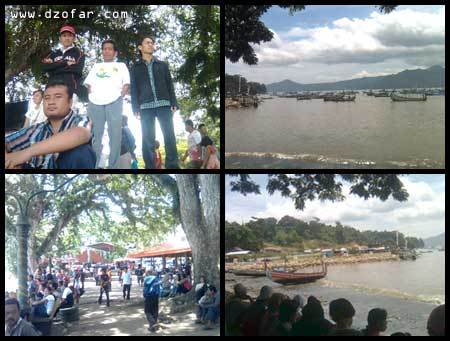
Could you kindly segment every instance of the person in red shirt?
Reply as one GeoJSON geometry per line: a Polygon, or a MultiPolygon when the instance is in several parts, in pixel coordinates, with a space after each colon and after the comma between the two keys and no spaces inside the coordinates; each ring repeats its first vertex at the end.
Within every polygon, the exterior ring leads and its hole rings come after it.
{"type": "Polygon", "coordinates": [[[155,169],[162,169],[162,161],[161,154],[159,150],[160,145],[159,141],[156,140],[155,143],[155,169]]]}

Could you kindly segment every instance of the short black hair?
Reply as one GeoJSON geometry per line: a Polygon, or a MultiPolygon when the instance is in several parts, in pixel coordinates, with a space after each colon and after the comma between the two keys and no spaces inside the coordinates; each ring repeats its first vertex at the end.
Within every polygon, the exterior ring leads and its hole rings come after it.
{"type": "Polygon", "coordinates": [[[5,300],[5,305],[16,305],[19,311],[20,311],[20,306],[18,300],[15,298],[10,298],[5,300]]]}
{"type": "Polygon", "coordinates": [[[373,326],[378,324],[376,323],[383,321],[387,319],[387,311],[384,309],[379,308],[375,308],[371,310],[370,310],[368,314],[368,319],[367,319],[369,326],[373,326]]]}
{"type": "Polygon", "coordinates": [[[205,124],[201,123],[203,124],[199,124],[198,127],[198,129],[202,129],[200,128],[205,127],[205,124]]]}
{"type": "Polygon", "coordinates": [[[32,95],[33,95],[37,92],[40,92],[42,96],[44,92],[42,89],[38,89],[34,91],[33,91],[32,95]]]}
{"type": "Polygon", "coordinates": [[[70,87],[63,81],[59,79],[57,80],[55,80],[47,84],[45,90],[46,90],[49,88],[60,86],[65,86],[70,100],[71,99],[73,98],[73,89],[70,87]]]}
{"type": "MultiPolygon", "coordinates": [[[[153,35],[149,34],[141,34],[140,36],[139,34],[138,40],[137,47],[141,46],[144,39],[149,38],[152,40],[153,44],[155,43],[155,37],[153,35]]],[[[139,49],[139,54],[142,55],[142,53],[139,49]]]]}
{"type": "Polygon", "coordinates": [[[209,290],[215,293],[217,293],[217,289],[214,285],[210,285],[209,288],[209,290]]]}
{"type": "Polygon", "coordinates": [[[115,51],[117,52],[116,44],[115,41],[114,41],[110,39],[103,41],[101,46],[103,51],[104,44],[107,44],[108,43],[113,45],[114,52],[115,51]]]}
{"type": "Polygon", "coordinates": [[[343,319],[352,318],[355,314],[355,310],[352,304],[347,300],[343,298],[338,299],[334,300],[329,304],[329,313],[332,318],[334,321],[338,321],[343,319]]]}
{"type": "Polygon", "coordinates": [[[193,127],[194,127],[194,124],[192,120],[189,119],[185,121],[185,125],[187,125],[193,127]]]}
{"type": "Polygon", "coordinates": [[[153,35],[149,34],[141,34],[140,36],[139,34],[138,42],[138,46],[142,45],[143,40],[147,38],[150,38],[154,44],[155,42],[155,37],[153,35]]]}

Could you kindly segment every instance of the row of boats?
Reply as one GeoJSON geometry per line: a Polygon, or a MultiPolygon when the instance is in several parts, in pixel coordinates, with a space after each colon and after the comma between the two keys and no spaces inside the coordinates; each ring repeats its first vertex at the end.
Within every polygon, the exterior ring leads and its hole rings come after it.
{"type": "Polygon", "coordinates": [[[309,271],[309,272],[293,270],[283,269],[275,269],[269,270],[265,263],[265,271],[259,271],[235,270],[229,272],[239,276],[266,277],[272,281],[283,285],[300,284],[308,283],[313,282],[326,277],[327,273],[327,268],[326,264],[322,259],[321,264],[321,271],[309,271]]]}
{"type": "MultiPolygon", "coordinates": [[[[296,99],[300,100],[323,99],[323,101],[341,102],[354,102],[356,98],[356,95],[352,93],[340,92],[342,93],[333,93],[317,94],[313,95],[309,94],[304,94],[296,95],[296,99]]],[[[366,95],[376,97],[390,97],[392,101],[398,102],[413,101],[427,101],[427,94],[423,93],[417,94],[410,94],[412,93],[404,94],[398,93],[394,91],[390,92],[383,91],[375,93],[369,92],[365,92],[366,95]]]]}

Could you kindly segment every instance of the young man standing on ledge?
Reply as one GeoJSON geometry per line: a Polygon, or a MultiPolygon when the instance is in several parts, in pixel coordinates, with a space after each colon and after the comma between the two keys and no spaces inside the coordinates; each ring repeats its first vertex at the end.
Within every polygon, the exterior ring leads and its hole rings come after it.
{"type": "Polygon", "coordinates": [[[52,52],[41,61],[41,70],[49,75],[48,83],[52,83],[61,80],[65,82],[72,90],[72,92],[80,96],[80,81],[85,62],[85,57],[82,51],[73,44],[76,37],[74,27],[70,25],[64,25],[60,30],[60,41],[62,48],[52,52]]]}
{"type": "Polygon", "coordinates": [[[18,131],[5,137],[5,169],[22,168],[57,169],[90,169],[95,168],[96,157],[91,145],[91,123],[88,117],[75,114],[71,109],[73,92],[64,82],[56,82],[47,85],[44,95],[44,112],[47,117],[46,121],[18,131]]]}
{"type": "Polygon", "coordinates": [[[155,119],[157,116],[164,138],[164,142],[166,155],[165,164],[166,169],[179,169],[176,141],[173,123],[173,114],[178,108],[174,90],[174,86],[170,74],[168,64],[157,59],[152,55],[155,49],[154,45],[155,41],[153,37],[146,35],[139,42],[138,48],[141,53],[141,60],[134,65],[131,72],[131,95],[133,112],[137,117],[141,119],[143,156],[146,169],[155,169],[155,119]]]}

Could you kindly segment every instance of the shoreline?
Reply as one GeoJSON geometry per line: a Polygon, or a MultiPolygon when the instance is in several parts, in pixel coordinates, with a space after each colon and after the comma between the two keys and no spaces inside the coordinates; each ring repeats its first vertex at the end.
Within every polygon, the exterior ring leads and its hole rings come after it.
{"type": "Polygon", "coordinates": [[[445,160],[443,164],[441,162],[428,160],[388,162],[379,162],[360,160],[340,160],[317,156],[305,157],[293,155],[287,155],[275,153],[261,153],[225,152],[225,167],[228,169],[284,169],[383,169],[387,168],[394,169],[415,169],[419,168],[434,169],[440,169],[445,166],[445,160]]]}
{"type": "MultiPolygon", "coordinates": [[[[328,257],[324,259],[325,264],[328,266],[354,264],[391,261],[398,261],[400,260],[399,256],[389,253],[380,253],[376,254],[370,254],[328,257]]],[[[282,258],[268,262],[267,265],[268,269],[279,267],[284,267],[294,269],[302,269],[314,266],[321,266],[321,258],[315,257],[295,257],[285,261],[282,258]]],[[[256,260],[255,262],[225,263],[225,271],[235,270],[256,271],[264,271],[264,262],[260,260],[256,260]]]]}

